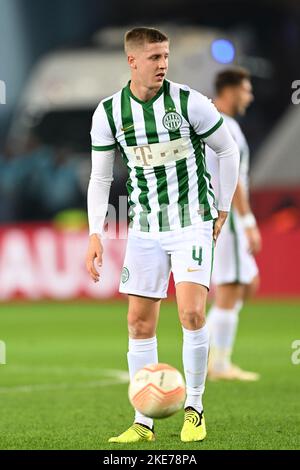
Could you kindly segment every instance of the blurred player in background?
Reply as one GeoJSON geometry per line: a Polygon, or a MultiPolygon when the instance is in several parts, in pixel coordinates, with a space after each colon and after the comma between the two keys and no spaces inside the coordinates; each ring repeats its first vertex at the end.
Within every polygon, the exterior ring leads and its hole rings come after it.
{"type": "MultiPolygon", "coordinates": [[[[131,81],[120,91],[100,103],[93,116],[92,135],[92,170],[88,193],[88,211],[90,230],[90,238],[86,264],[92,279],[97,282],[100,278],[93,261],[102,266],[102,252],[101,235],[106,214],[116,148],[118,144],[129,173],[127,184],[130,220],[127,247],[120,285],[120,292],[128,294],[128,320],[129,342],[128,362],[130,378],[145,365],[158,362],[156,332],[161,299],[166,297],[170,272],[174,274],[178,310],[183,332],[183,362],[187,389],[184,422],[180,437],[183,442],[204,440],[206,433],[202,399],[206,380],[209,338],[205,318],[206,301],[212,266],[213,245],[227,216],[238,179],[238,149],[219,113],[209,99],[189,87],[165,80],[168,67],[169,41],[164,34],[152,28],[134,28],[125,35],[125,48],[131,73],[131,81]],[[219,198],[217,211],[205,166],[204,142],[216,152],[221,177],[218,188],[219,198]]],[[[119,436],[111,438],[109,442],[124,443],[154,440],[153,420],[136,411],[133,425],[119,436]]],[[[112,408],[112,420],[109,426],[116,424],[112,408]]]]}
{"type": "MultiPolygon", "coordinates": [[[[242,68],[235,68],[225,70],[218,74],[215,81],[216,95],[214,102],[217,108],[221,113],[231,134],[238,146],[240,154],[240,167],[238,184],[233,198],[232,209],[224,225],[216,246],[212,281],[216,285],[215,300],[207,320],[211,336],[208,376],[214,379],[235,379],[253,381],[259,378],[259,374],[242,370],[231,362],[231,357],[237,330],[239,314],[245,300],[256,292],[259,280],[257,265],[253,256],[261,249],[261,237],[249,201],[249,149],[244,135],[234,116],[243,115],[253,99],[252,88],[248,71],[242,68]]],[[[212,177],[211,182],[217,194],[218,188],[218,161],[213,151],[208,148],[206,154],[207,168],[212,177]]]]}

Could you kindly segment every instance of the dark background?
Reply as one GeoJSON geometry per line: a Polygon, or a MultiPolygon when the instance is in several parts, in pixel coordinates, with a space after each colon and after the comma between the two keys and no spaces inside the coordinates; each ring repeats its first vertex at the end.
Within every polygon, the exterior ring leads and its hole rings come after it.
{"type": "MultiPolygon", "coordinates": [[[[0,0],[0,79],[5,81],[7,90],[7,104],[0,106],[0,156],[4,162],[0,170],[5,171],[11,150],[7,146],[7,135],[20,97],[32,68],[44,54],[62,48],[80,48],[91,44],[94,33],[107,26],[124,26],[124,32],[128,25],[141,25],[154,26],[165,23],[183,25],[218,27],[231,34],[243,32],[243,51],[248,60],[244,65],[250,65],[255,96],[255,100],[242,121],[242,126],[248,139],[253,162],[257,150],[280,117],[291,103],[291,83],[300,78],[299,62],[300,52],[300,2],[295,0],[204,0],[198,1],[160,0],[142,1],[62,0],[0,0]],[[251,58],[262,58],[267,65],[266,69],[258,64],[252,67],[251,58]]],[[[48,219],[55,215],[58,209],[40,210],[37,203],[32,204],[24,198],[21,210],[20,202],[13,202],[7,210],[0,212],[0,218],[2,222],[10,221],[48,219]],[[30,207],[29,212],[25,210],[25,206],[30,207]]],[[[72,204],[66,203],[64,208],[75,207],[85,208],[84,189],[78,201],[74,199],[72,204]]],[[[199,88],[201,91],[201,77],[199,77],[199,88]]],[[[177,59],[171,56],[171,60],[177,59]]]]}

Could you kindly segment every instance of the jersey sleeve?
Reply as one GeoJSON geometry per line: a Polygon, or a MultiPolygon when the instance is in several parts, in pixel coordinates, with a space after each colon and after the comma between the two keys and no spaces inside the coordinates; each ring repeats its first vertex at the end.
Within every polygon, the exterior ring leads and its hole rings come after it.
{"type": "Polygon", "coordinates": [[[223,123],[216,131],[204,139],[204,142],[215,152],[218,162],[219,169],[218,170],[219,175],[218,180],[218,210],[229,212],[231,203],[236,187],[238,179],[239,163],[239,153],[237,145],[233,139],[225,123],[223,123]]]}
{"type": "Polygon", "coordinates": [[[191,90],[188,102],[188,114],[190,123],[197,134],[202,138],[206,138],[218,129],[221,125],[224,120],[210,99],[195,90],[191,90]]]}
{"type": "Polygon", "coordinates": [[[112,150],[116,148],[116,141],[109,124],[108,118],[103,105],[103,102],[100,103],[95,111],[92,119],[91,138],[92,146],[92,150],[97,151],[105,151],[112,150]]]}

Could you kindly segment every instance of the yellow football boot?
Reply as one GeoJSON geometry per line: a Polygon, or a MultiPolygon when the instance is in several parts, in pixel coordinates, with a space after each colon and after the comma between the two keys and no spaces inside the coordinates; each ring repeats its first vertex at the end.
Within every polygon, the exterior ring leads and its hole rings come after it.
{"type": "Polygon", "coordinates": [[[183,427],[181,431],[181,441],[186,442],[198,441],[202,441],[206,436],[206,432],[205,421],[204,417],[203,412],[199,413],[192,407],[188,407],[185,409],[184,422],[183,427]]]}
{"type": "Polygon", "coordinates": [[[145,425],[137,423],[135,423],[131,426],[124,432],[118,436],[110,438],[108,442],[113,443],[134,443],[144,441],[155,441],[155,436],[153,431],[145,425]]]}

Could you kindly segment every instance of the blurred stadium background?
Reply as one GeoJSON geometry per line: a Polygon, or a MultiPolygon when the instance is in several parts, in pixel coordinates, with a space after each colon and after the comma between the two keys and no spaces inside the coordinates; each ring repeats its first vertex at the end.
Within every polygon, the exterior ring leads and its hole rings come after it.
{"type": "MultiPolygon", "coordinates": [[[[300,338],[300,166],[299,145],[300,111],[300,3],[296,0],[201,0],[153,0],[149,3],[93,0],[0,0],[0,341],[0,351],[6,349],[6,365],[0,365],[0,390],[2,409],[0,448],[109,448],[98,416],[109,416],[109,407],[113,402],[122,426],[130,420],[131,412],[126,396],[126,305],[117,293],[126,239],[105,239],[105,256],[100,285],[92,283],[85,271],[84,260],[87,242],[86,194],[90,171],[90,146],[89,133],[92,114],[100,99],[113,93],[125,84],[129,76],[122,46],[123,33],[133,25],[155,26],[165,30],[171,39],[170,80],[188,84],[212,98],[214,74],[228,65],[243,65],[251,71],[255,100],[241,122],[251,150],[251,201],[263,236],[263,249],[257,259],[261,273],[260,299],[248,306],[243,316],[236,353],[245,366],[262,372],[261,382],[248,388],[239,384],[209,384],[206,395],[211,415],[212,438],[204,448],[299,448],[299,399],[300,365],[292,364],[293,342],[300,338]],[[218,418],[225,408],[226,417],[219,428],[218,418]],[[281,412],[287,420],[280,424],[281,412]]],[[[179,330],[170,286],[170,300],[162,310],[160,359],[181,368],[179,330]]],[[[117,201],[125,192],[126,171],[119,159],[116,166],[110,201],[117,209],[117,224],[124,228],[127,220],[117,201]]],[[[156,445],[160,448],[179,448],[174,437],[156,445]]],[[[175,417],[170,420],[175,430],[179,418],[175,417]]]]}

